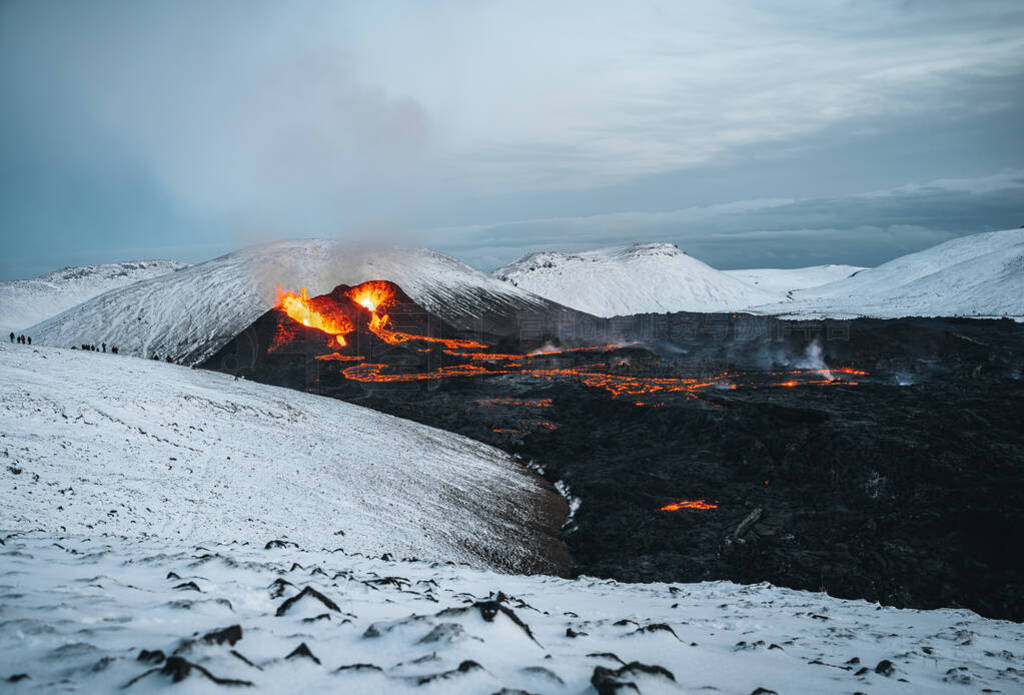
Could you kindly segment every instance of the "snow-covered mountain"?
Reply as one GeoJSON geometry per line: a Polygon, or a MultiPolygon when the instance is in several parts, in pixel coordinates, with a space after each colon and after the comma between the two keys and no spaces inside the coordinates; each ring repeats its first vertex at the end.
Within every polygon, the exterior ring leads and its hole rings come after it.
{"type": "Polygon", "coordinates": [[[187,264],[166,260],[145,260],[140,261],[69,267],[32,279],[0,282],[0,333],[18,332],[70,308],[108,291],[185,268],[187,264]]]}
{"type": "Polygon", "coordinates": [[[602,317],[652,312],[696,311],[701,312],[728,311],[773,301],[775,295],[730,276],[688,255],[673,244],[661,243],[639,243],[628,246],[607,248],[572,254],[553,252],[533,253],[495,271],[494,277],[563,305],[602,317]]]}
{"type": "Polygon", "coordinates": [[[863,267],[846,265],[829,264],[792,269],[751,269],[725,270],[724,273],[741,281],[777,295],[784,296],[791,291],[815,287],[844,279],[866,268],[863,267]]]}
{"type": "Polygon", "coordinates": [[[759,313],[774,313],[798,316],[868,316],[884,318],[908,316],[993,316],[1024,317],[1024,229],[1012,229],[960,237],[919,252],[900,257],[874,268],[859,271],[851,277],[824,285],[794,292],[790,301],[756,308],[759,313]]]}
{"type": "Polygon", "coordinates": [[[352,285],[375,279],[394,281],[419,304],[459,328],[474,329],[497,318],[512,318],[523,312],[557,309],[548,301],[495,279],[446,255],[428,250],[363,244],[334,240],[294,240],[251,247],[160,277],[105,294],[30,328],[34,341],[59,346],[108,343],[118,345],[122,353],[167,356],[190,363],[201,363],[275,304],[277,285],[293,290],[306,285],[311,296],[329,292],[340,283],[352,285]]]}
{"type": "Polygon", "coordinates": [[[0,534],[5,572],[0,637],[0,676],[8,691],[147,692],[230,692],[233,686],[273,693],[440,693],[508,694],[692,693],[818,695],[822,693],[1020,693],[1024,687],[1020,650],[1024,625],[982,618],[967,610],[901,610],[766,585],[742,586],[726,582],[691,584],[621,584],[608,580],[505,575],[454,565],[385,561],[338,552],[234,544],[228,535],[203,543],[30,531],[0,534]]]}
{"type": "Polygon", "coordinates": [[[491,568],[553,571],[557,568],[550,558],[562,552],[555,537],[568,508],[558,494],[503,452],[469,439],[336,400],[240,380],[222,374],[119,355],[4,344],[0,345],[0,425],[4,483],[0,488],[0,528],[47,530],[82,534],[155,535],[188,543],[220,538],[263,545],[276,538],[306,547],[461,561],[491,568]]]}

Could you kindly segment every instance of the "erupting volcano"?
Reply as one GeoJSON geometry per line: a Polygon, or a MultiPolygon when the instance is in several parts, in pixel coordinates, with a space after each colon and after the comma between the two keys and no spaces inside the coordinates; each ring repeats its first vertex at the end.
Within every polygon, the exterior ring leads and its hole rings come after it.
{"type": "Polygon", "coordinates": [[[344,336],[354,330],[354,325],[347,315],[337,310],[332,303],[324,302],[319,296],[316,303],[309,298],[306,287],[302,287],[299,293],[289,292],[278,286],[276,290],[278,294],[278,302],[277,307],[290,318],[306,327],[313,328],[335,337],[337,344],[343,348],[347,344],[344,336]]]}
{"type": "Polygon", "coordinates": [[[306,327],[313,328],[335,337],[338,346],[347,347],[345,335],[355,330],[355,324],[350,317],[353,312],[352,303],[370,315],[364,326],[379,339],[390,345],[396,345],[410,341],[432,342],[440,344],[447,348],[486,348],[484,344],[469,340],[436,337],[430,335],[394,330],[388,310],[397,304],[416,306],[395,284],[385,281],[368,281],[353,287],[338,286],[331,294],[310,298],[304,286],[299,293],[289,292],[278,286],[278,302],[275,308],[306,327]]]}
{"type": "Polygon", "coordinates": [[[258,362],[272,355],[304,355],[322,365],[315,382],[321,389],[325,378],[365,384],[432,382],[470,377],[516,376],[539,382],[567,380],[609,393],[614,398],[629,398],[636,407],[664,407],[664,398],[675,393],[685,398],[704,400],[708,394],[721,389],[856,385],[849,377],[867,373],[850,368],[755,371],[722,371],[717,373],[679,374],[679,370],[651,353],[644,341],[633,340],[592,345],[556,346],[547,341],[538,347],[511,351],[494,338],[489,342],[465,336],[419,307],[395,283],[375,279],[355,286],[338,285],[331,293],[310,298],[304,286],[297,293],[278,288],[278,304],[261,322],[274,324],[273,337],[268,346],[251,357],[258,362]]]}

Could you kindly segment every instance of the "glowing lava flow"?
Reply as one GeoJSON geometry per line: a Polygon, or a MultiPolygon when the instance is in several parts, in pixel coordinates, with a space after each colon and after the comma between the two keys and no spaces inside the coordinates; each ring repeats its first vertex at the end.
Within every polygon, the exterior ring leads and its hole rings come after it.
{"type": "Polygon", "coordinates": [[[470,340],[439,338],[396,331],[390,328],[390,316],[385,312],[395,301],[395,291],[390,283],[383,281],[368,281],[349,289],[346,294],[354,301],[364,307],[371,313],[370,330],[382,340],[393,345],[413,340],[438,343],[449,349],[462,348],[479,349],[489,347],[484,344],[470,340]]]}
{"type": "Polygon", "coordinates": [[[316,309],[308,295],[306,287],[302,287],[300,293],[288,292],[278,285],[278,308],[283,311],[291,318],[307,327],[313,328],[335,337],[338,345],[343,347],[347,344],[344,335],[353,331],[354,327],[349,318],[340,312],[335,316],[327,316],[316,309]]]}
{"type": "Polygon", "coordinates": [[[659,511],[678,511],[682,509],[709,510],[718,508],[718,504],[706,502],[703,498],[696,500],[681,500],[677,502],[671,503],[660,508],[659,511]]]}
{"type": "MultiPolygon", "coordinates": [[[[812,369],[760,372],[724,372],[713,376],[693,377],[672,376],[660,377],[632,375],[621,370],[629,366],[628,357],[618,361],[613,368],[606,362],[594,362],[581,367],[560,367],[544,362],[552,357],[575,353],[601,352],[640,344],[639,341],[595,346],[557,348],[549,345],[525,354],[492,353],[486,351],[487,345],[473,340],[434,337],[393,330],[389,312],[398,302],[397,287],[388,281],[369,281],[347,289],[345,295],[369,313],[368,329],[389,345],[413,341],[440,344],[445,355],[470,361],[464,364],[445,365],[426,371],[389,373],[390,365],[364,362],[362,356],[333,353],[315,357],[324,362],[358,362],[340,370],[345,379],[366,383],[431,381],[449,378],[515,374],[539,380],[567,379],[577,381],[587,387],[606,390],[614,398],[629,397],[636,406],[663,407],[664,401],[646,399],[651,395],[678,393],[688,398],[701,399],[702,392],[718,389],[844,385],[858,385],[848,376],[867,375],[864,371],[850,368],[812,369]]],[[[345,334],[355,330],[352,320],[328,296],[310,299],[304,286],[298,294],[278,288],[279,308],[295,321],[335,337],[339,346],[346,346],[345,334]]],[[[523,401],[522,406],[549,405],[550,401],[537,403],[523,401]]],[[[414,347],[418,352],[431,351],[431,347],[414,347]]]]}
{"type": "MultiPolygon", "coordinates": [[[[516,361],[488,368],[477,363],[445,366],[426,372],[400,373],[387,374],[385,364],[366,363],[344,369],[342,373],[349,379],[362,382],[407,382],[437,380],[451,377],[490,376],[516,374],[542,380],[565,379],[577,381],[588,387],[606,390],[615,398],[622,396],[636,397],[654,394],[677,393],[699,400],[701,393],[713,389],[757,388],[761,386],[780,386],[790,388],[797,386],[857,385],[857,381],[846,381],[838,379],[812,379],[827,370],[794,370],[786,372],[791,378],[783,382],[766,382],[759,380],[779,373],[759,373],[727,372],[711,377],[698,378],[680,377],[641,377],[608,373],[575,368],[524,368],[516,361]]],[[[636,406],[663,407],[663,402],[638,401],[633,402],[636,406]]],[[[861,371],[850,369],[843,373],[865,374],[861,371]]]]}

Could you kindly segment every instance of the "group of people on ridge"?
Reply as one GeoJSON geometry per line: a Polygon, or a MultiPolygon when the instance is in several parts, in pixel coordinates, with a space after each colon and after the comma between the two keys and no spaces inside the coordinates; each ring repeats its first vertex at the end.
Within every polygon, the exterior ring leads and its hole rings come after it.
{"type": "MultiPolygon", "coordinates": [[[[80,349],[84,351],[102,352],[107,353],[109,348],[105,342],[98,347],[93,344],[82,344],[79,346],[72,346],[72,349],[80,349]]],[[[11,343],[32,345],[31,337],[20,335],[16,336],[13,331],[9,335],[11,343]]],[[[111,346],[109,352],[113,354],[118,354],[120,349],[116,346],[111,346]]],[[[174,363],[172,357],[168,355],[165,359],[169,363],[174,363]]],[[[154,354],[151,359],[160,361],[159,355],[154,354]]]]}
{"type": "MultiPolygon", "coordinates": [[[[32,345],[32,341],[31,336],[17,335],[12,331],[9,335],[10,341],[12,343],[32,345]]],[[[79,348],[84,351],[101,351],[104,353],[108,352],[106,343],[101,343],[101,347],[91,344],[82,344],[79,348]]],[[[118,354],[119,350],[118,346],[111,346],[110,351],[113,354],[118,354]]],[[[79,349],[78,347],[72,345],[72,349],[79,349]]]]}
{"type": "MultiPolygon", "coordinates": [[[[101,348],[97,348],[97,345],[87,344],[82,344],[81,347],[82,350],[91,351],[101,351],[106,354],[107,350],[107,343],[101,343],[101,348]]],[[[111,346],[110,351],[113,354],[118,354],[118,347],[114,346],[111,346]]],[[[76,349],[73,346],[72,349],[76,349]]]]}

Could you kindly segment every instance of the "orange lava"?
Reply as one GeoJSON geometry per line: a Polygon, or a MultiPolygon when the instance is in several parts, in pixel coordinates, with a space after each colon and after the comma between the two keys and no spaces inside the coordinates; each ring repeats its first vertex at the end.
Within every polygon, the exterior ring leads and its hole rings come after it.
{"type": "Polygon", "coordinates": [[[379,310],[384,311],[395,302],[395,292],[390,283],[383,281],[368,281],[349,289],[346,294],[354,301],[376,315],[379,310]]]}
{"type": "MultiPolygon", "coordinates": [[[[678,393],[690,398],[699,398],[701,393],[714,389],[758,388],[752,377],[771,376],[776,373],[746,375],[739,372],[727,372],[711,377],[698,378],[684,377],[643,377],[594,371],[588,368],[524,368],[516,361],[489,367],[474,362],[469,364],[444,366],[427,372],[399,373],[386,373],[387,365],[368,363],[344,369],[343,373],[347,378],[364,382],[403,382],[426,381],[455,377],[476,376],[492,376],[513,373],[542,380],[565,379],[575,380],[588,387],[603,389],[615,397],[625,396],[634,398],[656,394],[678,393]]],[[[813,385],[856,385],[857,382],[817,378],[823,370],[791,370],[786,375],[801,377],[767,384],[789,388],[813,385]]],[[[634,406],[663,407],[664,401],[634,400],[634,406]]]]}
{"type": "Polygon", "coordinates": [[[393,345],[409,341],[420,341],[438,343],[447,348],[486,348],[487,345],[471,340],[440,338],[414,334],[392,330],[390,316],[385,311],[397,300],[393,284],[383,281],[368,281],[349,289],[346,294],[354,301],[368,310],[372,314],[369,326],[370,330],[382,340],[393,345]]]}
{"type": "Polygon", "coordinates": [[[358,355],[343,355],[337,352],[329,353],[329,354],[314,356],[314,359],[322,361],[362,361],[365,357],[358,355]]]}
{"type": "Polygon", "coordinates": [[[302,287],[299,293],[289,292],[278,286],[276,290],[278,295],[278,304],[276,308],[284,312],[291,318],[307,327],[313,328],[335,337],[338,345],[342,347],[347,345],[344,335],[353,331],[354,327],[348,317],[339,311],[332,315],[327,315],[314,306],[308,295],[306,287],[302,287]]]}
{"type": "MultiPolygon", "coordinates": [[[[631,375],[618,368],[628,366],[628,359],[611,367],[603,361],[580,367],[551,368],[544,359],[562,354],[606,351],[643,343],[639,341],[592,346],[557,348],[549,345],[525,354],[490,353],[486,344],[471,340],[420,335],[395,330],[388,312],[397,302],[396,286],[387,281],[369,281],[348,289],[346,295],[370,314],[369,329],[384,342],[394,345],[411,341],[440,344],[445,355],[468,360],[467,364],[448,365],[421,372],[389,372],[389,365],[363,362],[364,357],[336,352],[315,357],[324,362],[361,362],[341,370],[344,378],[365,383],[430,381],[448,378],[516,374],[540,380],[572,379],[588,387],[605,390],[615,398],[628,396],[637,407],[664,407],[657,395],[677,393],[689,398],[700,399],[701,393],[717,389],[772,387],[793,388],[803,386],[851,385],[859,383],[842,377],[868,374],[863,370],[841,367],[829,369],[799,369],[749,373],[727,372],[705,377],[656,377],[631,375]]],[[[327,298],[310,298],[305,287],[297,294],[278,287],[278,308],[299,323],[334,336],[339,346],[346,346],[345,335],[355,330],[352,321],[327,298]]],[[[551,399],[488,399],[477,402],[485,406],[504,405],[530,407],[549,407],[551,399]]],[[[289,339],[289,331],[278,331],[272,350],[289,339]]],[[[420,352],[432,350],[427,346],[414,348],[420,352]]]]}
{"type": "Polygon", "coordinates": [[[537,407],[552,407],[552,398],[525,399],[521,400],[513,398],[507,398],[493,397],[495,398],[479,399],[476,404],[488,407],[499,406],[514,406],[537,407]]]}
{"type": "Polygon", "coordinates": [[[681,500],[677,502],[671,503],[660,508],[659,511],[678,511],[682,509],[709,510],[719,508],[717,503],[710,503],[701,498],[697,500],[681,500]]]}
{"type": "Polygon", "coordinates": [[[488,375],[498,373],[475,365],[454,365],[440,368],[431,372],[387,374],[380,373],[387,367],[383,364],[373,363],[366,363],[344,369],[342,374],[349,379],[362,382],[409,382],[427,380],[434,380],[452,377],[458,377],[488,375]]]}

